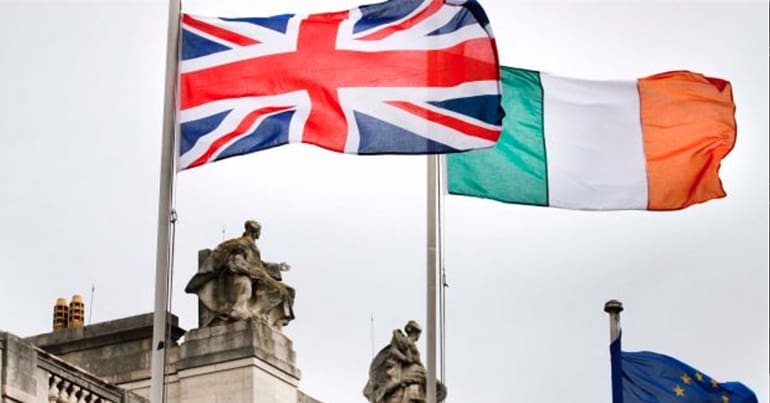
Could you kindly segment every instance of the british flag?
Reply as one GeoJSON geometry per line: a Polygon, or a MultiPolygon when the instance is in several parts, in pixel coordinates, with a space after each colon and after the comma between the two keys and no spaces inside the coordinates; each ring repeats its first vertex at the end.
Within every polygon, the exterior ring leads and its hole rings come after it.
{"type": "Polygon", "coordinates": [[[484,12],[475,0],[392,0],[347,11],[306,15],[281,15],[265,18],[216,18],[182,15],[182,41],[180,69],[180,132],[178,170],[187,169],[207,163],[288,143],[310,143],[333,151],[357,154],[426,154],[454,152],[493,146],[500,135],[503,112],[500,106],[499,67],[494,39],[484,12]]]}

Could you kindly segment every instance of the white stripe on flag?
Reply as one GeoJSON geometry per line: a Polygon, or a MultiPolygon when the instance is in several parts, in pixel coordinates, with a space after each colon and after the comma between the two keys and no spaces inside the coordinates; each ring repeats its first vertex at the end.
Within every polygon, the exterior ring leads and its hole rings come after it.
{"type": "Polygon", "coordinates": [[[648,198],[646,167],[639,111],[639,99],[636,81],[619,82],[615,81],[600,82],[563,78],[541,73],[541,82],[543,87],[544,123],[549,190],[549,204],[553,206],[578,209],[646,209],[648,198]]]}

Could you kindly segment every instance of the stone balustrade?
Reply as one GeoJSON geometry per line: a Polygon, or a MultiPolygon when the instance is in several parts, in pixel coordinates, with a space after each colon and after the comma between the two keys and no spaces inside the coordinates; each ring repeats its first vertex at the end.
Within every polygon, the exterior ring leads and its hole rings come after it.
{"type": "Polygon", "coordinates": [[[54,374],[49,374],[49,386],[48,401],[52,403],[99,403],[112,402],[112,400],[108,400],[94,392],[78,384],[64,379],[54,374]]]}
{"type": "Polygon", "coordinates": [[[86,403],[146,403],[147,400],[131,392],[109,383],[94,375],[8,333],[0,333],[0,371],[3,375],[0,381],[0,401],[11,402],[86,403]]]}

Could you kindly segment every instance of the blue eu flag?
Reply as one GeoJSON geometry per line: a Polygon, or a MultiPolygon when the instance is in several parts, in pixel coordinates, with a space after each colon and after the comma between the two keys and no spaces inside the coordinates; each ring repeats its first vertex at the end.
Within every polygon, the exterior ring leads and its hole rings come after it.
{"type": "Polygon", "coordinates": [[[727,382],[721,383],[680,361],[668,356],[651,352],[629,352],[621,351],[621,337],[618,337],[610,346],[611,355],[613,403],[758,403],[757,396],[749,389],[739,382],[727,382]]]}

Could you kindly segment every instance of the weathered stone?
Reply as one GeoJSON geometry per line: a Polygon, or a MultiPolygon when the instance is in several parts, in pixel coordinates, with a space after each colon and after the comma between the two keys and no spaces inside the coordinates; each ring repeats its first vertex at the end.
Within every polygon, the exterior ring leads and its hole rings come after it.
{"type": "Polygon", "coordinates": [[[0,375],[0,396],[3,400],[25,402],[30,401],[34,401],[37,393],[37,381],[36,377],[37,357],[37,353],[33,346],[26,343],[21,339],[9,333],[0,333],[0,375]]]}
{"type": "MultiPolygon", "coordinates": [[[[374,358],[370,366],[368,383],[364,386],[363,394],[370,403],[424,403],[426,398],[426,371],[420,359],[420,355],[416,345],[422,330],[415,321],[409,321],[402,332],[399,328],[394,330],[390,344],[384,347],[374,358]]],[[[440,382],[436,380],[436,387],[437,401],[442,402],[446,397],[446,387],[440,382]]]]}
{"type": "Polygon", "coordinates": [[[293,306],[295,290],[282,282],[281,272],[289,270],[289,265],[285,263],[271,263],[263,261],[256,242],[261,233],[261,225],[255,221],[246,221],[244,234],[240,237],[223,242],[212,251],[204,250],[199,252],[199,270],[190,280],[185,288],[185,292],[197,294],[199,298],[199,327],[211,326],[243,320],[259,319],[276,328],[280,329],[294,319],[293,306]]]}
{"type": "Polygon", "coordinates": [[[297,387],[301,374],[295,363],[295,354],[290,340],[281,332],[261,321],[252,320],[230,323],[189,331],[180,347],[180,354],[175,366],[181,392],[180,399],[184,402],[203,402],[222,401],[288,403],[298,403],[297,387]]]}
{"type": "MultiPolygon", "coordinates": [[[[25,340],[35,345],[111,382],[119,384],[149,378],[151,358],[153,314],[144,314],[117,320],[89,325],[82,328],[63,330],[31,337],[25,340]]],[[[171,345],[167,346],[170,358],[179,353],[175,347],[184,330],[178,327],[178,318],[173,315],[168,315],[171,331],[171,345]]],[[[174,361],[169,359],[170,368],[174,361]]]]}
{"type": "Polygon", "coordinates": [[[323,402],[319,401],[314,398],[307,395],[301,391],[298,391],[297,396],[297,403],[321,403],[323,402]]]}
{"type": "Polygon", "coordinates": [[[147,403],[146,399],[110,383],[23,340],[7,333],[0,333],[0,403],[56,401],[107,401],[119,403],[147,403]]]}
{"type": "Polygon", "coordinates": [[[212,327],[192,330],[186,334],[184,343],[181,345],[179,359],[176,363],[176,369],[180,371],[191,368],[253,357],[265,362],[285,373],[288,377],[298,380],[300,376],[300,372],[295,363],[296,357],[290,339],[280,332],[261,321],[252,320],[230,323],[212,327]]]}

